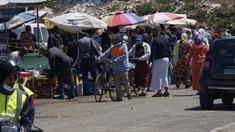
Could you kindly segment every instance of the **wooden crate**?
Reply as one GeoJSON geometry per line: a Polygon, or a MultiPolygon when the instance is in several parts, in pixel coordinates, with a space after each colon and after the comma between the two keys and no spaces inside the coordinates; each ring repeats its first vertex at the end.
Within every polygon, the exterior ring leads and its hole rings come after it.
{"type": "Polygon", "coordinates": [[[39,86],[41,87],[37,87],[36,94],[36,98],[42,98],[53,99],[54,97],[54,88],[51,86],[39,86]]]}

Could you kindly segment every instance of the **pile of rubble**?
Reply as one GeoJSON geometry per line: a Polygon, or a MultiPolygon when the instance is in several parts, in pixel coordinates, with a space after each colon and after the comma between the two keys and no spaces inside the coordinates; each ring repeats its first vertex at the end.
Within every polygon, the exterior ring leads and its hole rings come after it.
{"type": "MultiPolygon", "coordinates": [[[[129,12],[136,13],[137,6],[145,3],[152,2],[154,7],[156,7],[157,6],[156,0],[134,0],[124,1],[115,0],[103,5],[97,5],[85,3],[86,4],[78,4],[72,7],[70,6],[61,6],[61,7],[55,3],[54,4],[44,8],[48,11],[48,13],[45,17],[46,19],[51,18],[64,14],[72,12],[75,12],[86,13],[100,19],[112,12],[116,10],[128,11],[129,12]]],[[[208,1],[210,0],[204,0],[204,2],[196,2],[194,3],[199,5],[208,13],[212,10],[210,9],[221,7],[221,5],[219,4],[213,4],[215,3],[208,1]]],[[[183,1],[176,0],[176,2],[171,4],[177,7],[176,8],[175,12],[179,10],[182,6],[186,4],[184,1],[183,1]]],[[[194,13],[192,12],[186,12],[187,16],[190,17],[190,13],[194,13]]],[[[157,5],[159,6],[161,6],[162,5],[157,5]]]]}
{"type": "Polygon", "coordinates": [[[120,10],[124,10],[126,11],[135,13],[136,11],[136,7],[141,4],[148,2],[152,2],[155,3],[155,0],[130,0],[126,2],[125,1],[113,0],[113,1],[107,4],[103,5],[97,5],[85,3],[86,4],[77,4],[77,5],[73,7],[69,7],[63,6],[65,7],[60,7],[57,5],[52,6],[52,8],[48,8],[46,7],[44,8],[48,11],[47,18],[51,18],[62,14],[73,12],[87,13],[97,18],[101,18],[113,11],[115,10],[113,9],[120,10]]]}

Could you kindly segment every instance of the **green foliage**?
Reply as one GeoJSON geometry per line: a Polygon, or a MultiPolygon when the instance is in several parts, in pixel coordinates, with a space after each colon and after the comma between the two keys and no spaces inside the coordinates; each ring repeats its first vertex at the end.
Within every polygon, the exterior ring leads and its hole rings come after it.
{"type": "Polygon", "coordinates": [[[192,15],[193,19],[199,20],[197,21],[201,22],[205,22],[209,17],[206,11],[203,10],[199,8],[200,9],[195,10],[193,16],[192,15]]]}
{"type": "Polygon", "coordinates": [[[170,5],[168,2],[168,4],[161,6],[159,6],[158,12],[173,12],[176,8],[177,7],[170,5]]]}
{"type": "Polygon", "coordinates": [[[116,11],[120,9],[120,5],[113,5],[115,6],[111,6],[110,11],[112,12],[116,11]]]}
{"type": "Polygon", "coordinates": [[[101,0],[103,4],[105,4],[109,2],[111,0],[101,0]]]}
{"type": "Polygon", "coordinates": [[[156,12],[156,10],[151,6],[153,5],[152,2],[148,2],[150,3],[145,3],[141,5],[138,5],[137,8],[137,13],[140,17],[141,16],[152,14],[156,12]]]}
{"type": "Polygon", "coordinates": [[[193,3],[188,3],[190,4],[186,4],[181,7],[182,10],[186,11],[190,11],[199,9],[199,6],[198,6],[193,3]]]}
{"type": "Polygon", "coordinates": [[[155,0],[157,4],[169,4],[175,2],[175,0],[155,0]]]}

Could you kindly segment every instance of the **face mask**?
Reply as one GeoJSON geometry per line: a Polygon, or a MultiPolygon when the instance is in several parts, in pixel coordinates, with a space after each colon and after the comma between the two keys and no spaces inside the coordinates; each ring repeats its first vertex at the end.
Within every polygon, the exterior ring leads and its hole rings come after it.
{"type": "Polygon", "coordinates": [[[13,91],[15,89],[11,87],[4,82],[3,84],[3,88],[8,91],[13,91]]]}
{"type": "Polygon", "coordinates": [[[136,44],[139,45],[143,43],[141,41],[137,41],[136,44]]]}

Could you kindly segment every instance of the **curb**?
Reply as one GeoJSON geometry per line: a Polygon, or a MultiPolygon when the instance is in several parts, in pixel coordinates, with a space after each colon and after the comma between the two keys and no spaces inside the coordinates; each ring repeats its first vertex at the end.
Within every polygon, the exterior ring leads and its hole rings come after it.
{"type": "Polygon", "coordinates": [[[218,132],[222,131],[222,130],[230,127],[231,126],[235,125],[235,121],[234,123],[229,124],[219,127],[218,127],[214,129],[209,131],[210,132],[218,132]]]}

